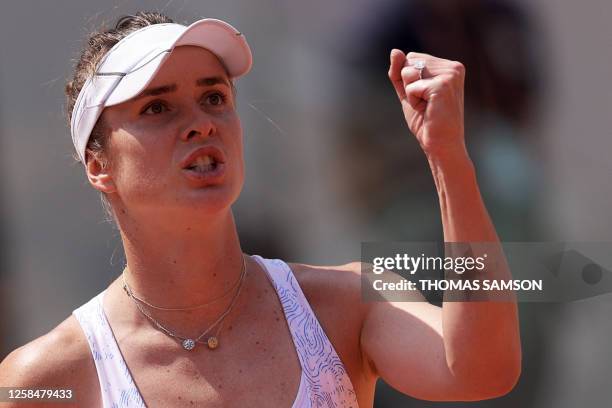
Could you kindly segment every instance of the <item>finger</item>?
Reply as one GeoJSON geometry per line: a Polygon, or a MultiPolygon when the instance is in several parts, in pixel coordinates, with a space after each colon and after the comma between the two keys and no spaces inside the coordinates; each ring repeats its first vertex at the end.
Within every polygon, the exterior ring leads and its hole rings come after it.
{"type": "Polygon", "coordinates": [[[401,75],[404,86],[408,84],[418,80],[421,79],[420,76],[419,70],[415,68],[414,67],[413,65],[409,65],[404,67],[401,69],[401,75]]]}
{"type": "Polygon", "coordinates": [[[442,65],[446,62],[452,62],[452,61],[434,56],[429,54],[424,53],[420,53],[411,51],[406,54],[407,61],[408,60],[419,59],[436,64],[437,65],[442,65]]]}
{"type": "Polygon", "coordinates": [[[420,59],[413,59],[406,62],[404,67],[402,69],[402,75],[406,83],[412,82],[419,79],[423,79],[435,77],[443,75],[452,75],[456,71],[456,67],[453,62],[441,63],[434,61],[428,61],[420,59]],[[415,68],[415,63],[418,61],[424,61],[424,67],[422,70],[415,68]]]}
{"type": "MultiPolygon", "coordinates": [[[[452,73],[452,69],[447,66],[435,66],[431,68],[426,64],[422,70],[417,68],[413,65],[409,65],[402,67],[401,74],[404,85],[423,79],[427,79],[452,73]]],[[[416,58],[413,62],[417,61],[416,58]]]]}
{"type": "Polygon", "coordinates": [[[429,78],[420,80],[407,84],[405,88],[406,99],[410,106],[415,110],[420,112],[424,110],[428,101],[430,97],[430,90],[433,89],[434,78],[429,78]]]}
{"type": "Polygon", "coordinates": [[[393,86],[400,101],[404,100],[406,96],[404,89],[404,85],[402,81],[401,72],[402,68],[404,65],[406,58],[405,54],[401,50],[393,49],[390,54],[390,67],[388,75],[393,86]]]}
{"type": "MultiPolygon", "coordinates": [[[[412,68],[418,77],[419,72],[414,66],[417,61],[424,61],[425,67],[422,72],[422,78],[428,78],[446,74],[451,74],[460,69],[461,64],[455,61],[448,60],[431,56],[431,55],[412,52],[408,53],[404,62],[404,68],[412,68]]],[[[414,74],[409,77],[414,78],[414,74]]]]}

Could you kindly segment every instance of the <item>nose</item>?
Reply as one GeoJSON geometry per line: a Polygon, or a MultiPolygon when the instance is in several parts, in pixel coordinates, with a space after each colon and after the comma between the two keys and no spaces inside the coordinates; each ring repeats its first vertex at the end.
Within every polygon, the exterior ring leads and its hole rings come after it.
{"type": "Polygon", "coordinates": [[[205,113],[201,112],[194,113],[194,114],[188,124],[185,128],[181,134],[181,140],[185,141],[189,141],[195,138],[206,138],[214,136],[216,133],[216,127],[211,117],[205,113]]]}

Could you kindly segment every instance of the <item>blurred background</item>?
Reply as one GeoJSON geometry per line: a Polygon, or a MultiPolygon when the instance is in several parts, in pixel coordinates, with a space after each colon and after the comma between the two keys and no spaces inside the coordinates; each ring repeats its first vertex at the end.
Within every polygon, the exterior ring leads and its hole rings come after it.
{"type": "MultiPolygon", "coordinates": [[[[247,253],[311,264],[337,264],[359,259],[361,241],[425,241],[442,239],[438,200],[426,160],[406,126],[394,92],[386,76],[390,48],[420,51],[466,64],[466,138],[485,200],[502,241],[612,241],[611,130],[612,91],[612,3],[605,0],[570,1],[546,0],[369,0],[119,1],[4,1],[0,20],[0,278],[0,357],[54,328],[76,308],[104,289],[123,269],[123,256],[118,232],[106,221],[96,192],[89,187],[82,168],[71,159],[73,148],[65,120],[63,88],[87,34],[137,10],[161,10],[178,22],[189,23],[203,16],[225,19],[244,32],[255,54],[252,73],[237,82],[240,113],[244,130],[247,177],[243,193],[234,208],[243,247],[247,253]]],[[[424,402],[401,395],[380,381],[375,407],[602,407],[610,401],[612,381],[612,294],[570,303],[520,305],[524,357],[522,378],[511,394],[496,400],[465,404],[424,402]]]]}

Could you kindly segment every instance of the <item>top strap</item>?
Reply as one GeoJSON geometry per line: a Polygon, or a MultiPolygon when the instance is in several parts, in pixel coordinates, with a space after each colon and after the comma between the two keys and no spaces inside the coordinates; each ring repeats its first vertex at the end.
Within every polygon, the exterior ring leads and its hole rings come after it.
{"type": "Polygon", "coordinates": [[[337,353],[315,315],[290,267],[283,261],[279,259],[266,259],[254,254],[253,258],[260,263],[278,294],[297,352],[306,382],[306,390],[310,404],[298,406],[328,407],[357,407],[356,395],[346,370],[337,353]]]}
{"type": "Polygon", "coordinates": [[[103,291],[88,302],[72,312],[83,330],[92,353],[101,389],[103,404],[104,408],[127,407],[146,407],[139,391],[132,377],[118,346],[103,309],[103,297],[106,291],[103,291]]]}

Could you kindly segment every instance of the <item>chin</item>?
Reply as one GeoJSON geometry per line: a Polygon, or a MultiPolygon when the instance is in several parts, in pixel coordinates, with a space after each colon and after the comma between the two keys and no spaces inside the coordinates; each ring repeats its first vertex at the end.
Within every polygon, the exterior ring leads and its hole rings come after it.
{"type": "Polygon", "coordinates": [[[190,189],[179,197],[174,201],[181,206],[184,210],[192,209],[201,214],[212,214],[227,211],[232,206],[239,196],[241,189],[231,188],[227,185],[217,185],[194,189],[190,189]]]}
{"type": "Polygon", "coordinates": [[[191,185],[180,183],[175,184],[171,182],[159,183],[153,189],[141,184],[135,189],[124,191],[122,195],[124,199],[139,218],[143,217],[154,223],[156,219],[161,222],[173,221],[180,222],[179,220],[187,218],[192,219],[210,219],[211,216],[220,215],[227,212],[238,198],[242,188],[242,183],[232,182],[227,179],[222,182],[213,184],[191,185]],[[174,188],[168,186],[176,185],[174,188]]]}

